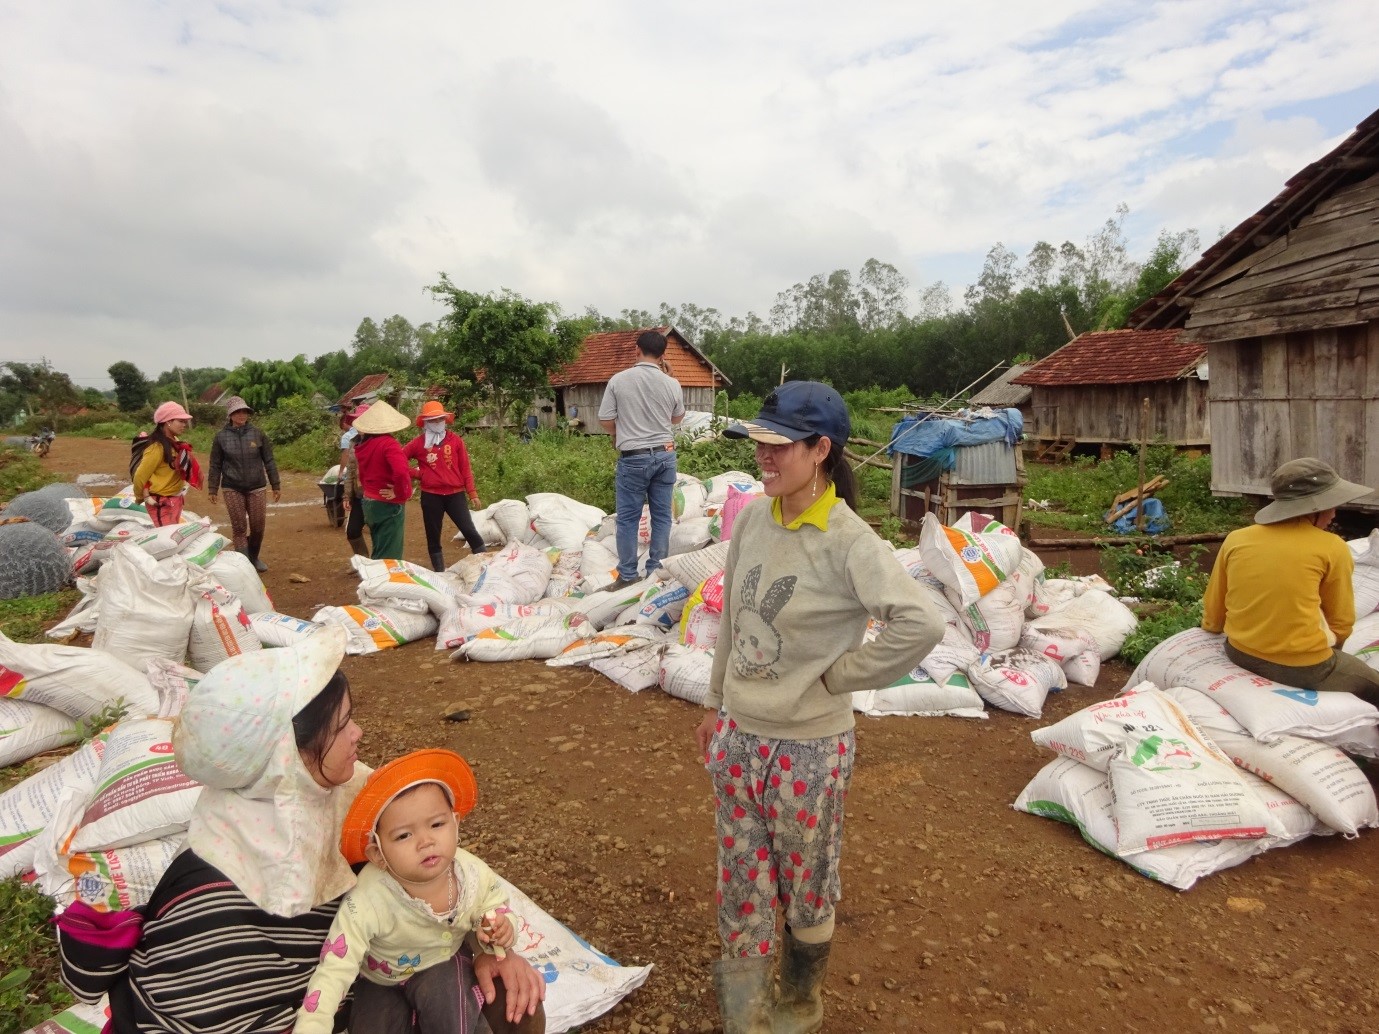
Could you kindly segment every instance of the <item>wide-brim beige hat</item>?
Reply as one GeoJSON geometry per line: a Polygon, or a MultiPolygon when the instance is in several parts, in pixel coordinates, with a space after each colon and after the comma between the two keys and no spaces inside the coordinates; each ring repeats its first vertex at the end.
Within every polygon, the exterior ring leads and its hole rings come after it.
{"type": "Polygon", "coordinates": [[[1271,477],[1271,492],[1275,500],[1261,508],[1255,515],[1255,523],[1264,524],[1277,523],[1297,517],[1320,513],[1372,494],[1373,489],[1342,479],[1331,465],[1317,458],[1305,457],[1286,462],[1277,468],[1271,477]]]}
{"type": "Polygon", "coordinates": [[[353,428],[361,434],[392,434],[407,428],[412,421],[386,402],[381,400],[371,403],[366,412],[354,420],[353,428]]]}

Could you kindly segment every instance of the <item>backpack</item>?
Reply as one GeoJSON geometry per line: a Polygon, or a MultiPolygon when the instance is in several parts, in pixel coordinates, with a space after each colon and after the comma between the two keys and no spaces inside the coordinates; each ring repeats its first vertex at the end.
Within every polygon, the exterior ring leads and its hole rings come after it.
{"type": "Polygon", "coordinates": [[[133,481],[138,467],[142,460],[145,450],[155,441],[147,431],[141,431],[131,440],[131,455],[129,467],[129,471],[131,482],[133,481]]]}

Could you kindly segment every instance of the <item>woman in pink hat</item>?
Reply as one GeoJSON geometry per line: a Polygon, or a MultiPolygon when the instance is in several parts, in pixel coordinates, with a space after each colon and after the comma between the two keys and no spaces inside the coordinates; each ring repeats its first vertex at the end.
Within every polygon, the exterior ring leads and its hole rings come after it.
{"type": "Polygon", "coordinates": [[[443,571],[446,567],[440,538],[444,517],[448,515],[464,536],[472,554],[483,553],[485,545],[470,516],[470,508],[480,508],[481,504],[464,441],[447,426],[455,420],[453,414],[445,411],[439,401],[432,400],[425,403],[415,421],[424,432],[403,448],[404,455],[410,463],[417,463],[411,475],[420,481],[421,507],[429,557],[434,570],[443,571]]]}
{"type": "Polygon", "coordinates": [[[175,525],[181,522],[185,492],[190,488],[202,488],[202,472],[189,443],[179,440],[194,419],[183,407],[169,400],[156,408],[153,419],[156,426],[153,432],[140,432],[131,443],[131,460],[130,469],[134,498],[145,506],[155,526],[175,525]]]}

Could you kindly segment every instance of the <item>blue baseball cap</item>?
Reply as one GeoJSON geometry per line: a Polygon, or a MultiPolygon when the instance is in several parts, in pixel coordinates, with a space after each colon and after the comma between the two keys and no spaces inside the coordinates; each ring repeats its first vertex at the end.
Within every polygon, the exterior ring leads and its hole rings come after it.
{"type": "Polygon", "coordinates": [[[766,397],[755,420],[732,423],[724,432],[728,437],[747,438],[769,444],[785,444],[817,435],[828,437],[838,448],[844,446],[850,433],[850,417],[846,405],[837,391],[824,383],[808,381],[788,381],[776,388],[766,397]]]}

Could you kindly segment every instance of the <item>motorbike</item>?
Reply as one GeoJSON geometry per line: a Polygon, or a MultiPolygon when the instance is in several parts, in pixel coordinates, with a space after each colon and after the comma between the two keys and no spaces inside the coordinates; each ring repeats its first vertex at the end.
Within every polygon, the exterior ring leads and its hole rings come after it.
{"type": "Polygon", "coordinates": [[[55,432],[50,428],[46,428],[35,434],[28,436],[27,441],[30,451],[41,457],[45,457],[49,452],[56,437],[55,432]]]}

